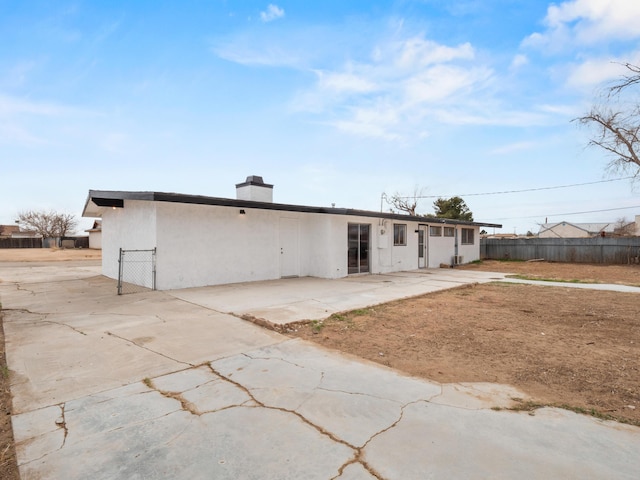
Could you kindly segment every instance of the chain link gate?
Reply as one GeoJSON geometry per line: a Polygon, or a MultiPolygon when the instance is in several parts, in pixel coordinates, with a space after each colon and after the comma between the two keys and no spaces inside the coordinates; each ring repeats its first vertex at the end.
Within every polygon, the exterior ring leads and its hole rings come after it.
{"type": "Polygon", "coordinates": [[[119,258],[119,269],[117,289],[118,289],[118,295],[141,292],[149,289],[156,290],[156,249],[142,250],[125,250],[120,247],[119,258]]]}

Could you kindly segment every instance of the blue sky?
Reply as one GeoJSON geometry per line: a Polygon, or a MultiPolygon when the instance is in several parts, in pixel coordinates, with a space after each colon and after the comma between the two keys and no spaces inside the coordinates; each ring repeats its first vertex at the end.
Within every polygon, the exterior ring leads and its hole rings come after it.
{"type": "MultiPolygon", "coordinates": [[[[601,90],[625,72],[617,62],[640,64],[640,2],[625,0],[573,0],[551,3],[539,0],[389,1],[135,1],[0,1],[0,224],[11,224],[20,210],[51,209],[80,216],[89,189],[155,191],[235,197],[235,185],[250,175],[260,175],[274,186],[275,202],[379,210],[382,194],[462,195],[477,220],[504,224],[503,232],[537,230],[544,221],[609,222],[640,214],[640,190],[625,179],[561,189],[494,195],[468,195],[613,180],[624,175],[604,171],[609,159],[602,151],[585,148],[589,132],[570,121],[587,110],[601,90]],[[611,209],[615,210],[577,215],[562,214],[611,209]]],[[[419,201],[420,213],[433,213],[431,197],[419,201]]],[[[81,228],[92,222],[83,218],[81,228]]]]}

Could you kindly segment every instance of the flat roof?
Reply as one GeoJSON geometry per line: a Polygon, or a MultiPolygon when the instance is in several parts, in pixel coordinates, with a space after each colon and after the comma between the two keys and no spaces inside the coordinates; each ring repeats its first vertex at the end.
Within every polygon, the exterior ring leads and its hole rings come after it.
{"type": "Polygon", "coordinates": [[[82,213],[82,217],[100,217],[106,208],[124,208],[124,200],[150,201],[232,207],[323,214],[354,216],[363,216],[377,218],[430,223],[444,223],[457,225],[480,226],[502,228],[501,224],[448,219],[431,216],[424,216],[341,208],[329,207],[319,207],[233,199],[225,198],[162,192],[148,192],[90,190],[82,213]]]}

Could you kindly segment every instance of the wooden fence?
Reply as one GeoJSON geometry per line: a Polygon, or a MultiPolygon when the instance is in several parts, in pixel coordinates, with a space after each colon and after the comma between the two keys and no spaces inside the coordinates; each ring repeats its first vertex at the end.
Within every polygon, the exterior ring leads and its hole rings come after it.
{"type": "Polygon", "coordinates": [[[640,237],[608,237],[578,238],[548,238],[526,237],[527,238],[504,239],[480,239],[480,256],[484,259],[503,259],[522,260],[543,259],[549,261],[577,263],[614,264],[635,264],[640,263],[640,237]]]}
{"type": "Polygon", "coordinates": [[[0,248],[42,248],[43,246],[42,238],[0,238],[0,248]]]}
{"type": "Polygon", "coordinates": [[[89,236],[80,236],[78,237],[73,237],[51,238],[44,239],[40,238],[0,238],[0,248],[4,249],[13,248],[52,248],[56,247],[69,248],[89,248],[89,236]]]}

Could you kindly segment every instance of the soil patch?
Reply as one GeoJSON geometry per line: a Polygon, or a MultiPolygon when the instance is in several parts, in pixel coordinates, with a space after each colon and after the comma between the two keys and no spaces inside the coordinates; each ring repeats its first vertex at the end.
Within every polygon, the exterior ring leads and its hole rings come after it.
{"type": "Polygon", "coordinates": [[[46,262],[57,261],[88,260],[98,260],[102,258],[102,250],[90,249],[68,249],[46,248],[18,248],[14,249],[0,249],[0,262],[46,262]]]}
{"type": "Polygon", "coordinates": [[[478,270],[523,275],[535,279],[590,282],[599,283],[622,284],[640,286],[640,265],[613,265],[591,264],[561,263],[556,262],[508,261],[485,260],[481,262],[466,265],[456,268],[468,270],[478,270]]]}
{"type": "MultiPolygon", "coordinates": [[[[513,385],[530,396],[533,403],[561,406],[603,417],[640,425],[640,311],[639,294],[503,283],[493,283],[457,288],[333,316],[321,323],[316,322],[300,327],[289,335],[303,338],[398,369],[413,375],[444,383],[457,382],[490,382],[513,385]]],[[[596,280],[611,283],[618,268],[628,269],[629,278],[615,277],[622,283],[633,283],[640,268],[621,266],[592,266],[540,263],[534,262],[515,274],[534,275],[531,265],[540,277],[567,280],[596,280]]]]}
{"type": "Polygon", "coordinates": [[[6,363],[4,335],[2,321],[2,313],[0,310],[0,480],[19,480],[19,476],[16,458],[11,421],[11,412],[12,404],[8,369],[6,363]]]}

